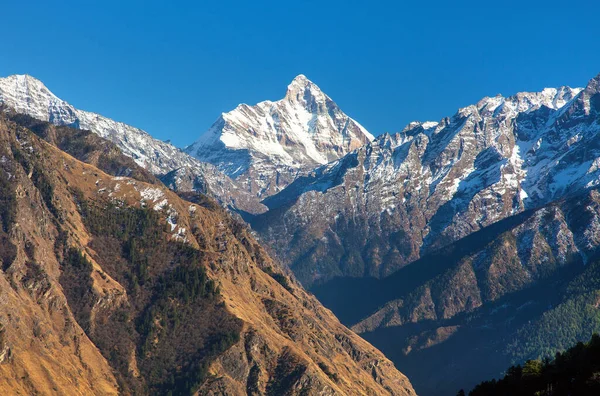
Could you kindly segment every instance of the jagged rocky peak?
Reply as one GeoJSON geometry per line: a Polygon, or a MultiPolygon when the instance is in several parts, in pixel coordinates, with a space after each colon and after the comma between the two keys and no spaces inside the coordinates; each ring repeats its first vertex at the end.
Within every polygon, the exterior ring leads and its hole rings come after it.
{"type": "Polygon", "coordinates": [[[44,93],[47,98],[56,98],[56,96],[49,91],[41,81],[29,75],[25,74],[23,75],[12,75],[4,78],[0,78],[0,85],[8,92],[12,92],[14,96],[22,98],[30,96],[34,92],[44,93]]]}
{"type": "Polygon", "coordinates": [[[327,102],[332,100],[324,94],[318,86],[311,81],[304,75],[300,74],[289,84],[285,98],[286,100],[304,105],[306,109],[312,112],[316,112],[320,109],[314,109],[314,106],[324,106],[327,102]]]}
{"type": "Polygon", "coordinates": [[[545,88],[541,91],[537,92],[520,92],[513,95],[505,97],[500,94],[493,97],[485,97],[475,104],[459,109],[457,115],[464,116],[477,113],[483,115],[495,117],[502,114],[513,116],[518,113],[526,113],[540,108],[544,106],[551,109],[556,110],[562,107],[574,98],[581,92],[582,88],[573,88],[565,86],[557,88],[545,88]]]}
{"type": "Polygon", "coordinates": [[[298,174],[310,170],[316,166],[336,160],[353,150],[373,140],[373,136],[362,126],[343,112],[334,101],[304,75],[298,75],[289,85],[284,98],[277,101],[264,101],[252,106],[243,103],[230,112],[222,114],[212,127],[193,144],[185,150],[202,161],[213,163],[228,175],[242,181],[249,190],[260,196],[268,196],[278,191],[296,178],[298,174]]]}
{"type": "Polygon", "coordinates": [[[597,75],[589,81],[585,89],[586,94],[596,94],[600,92],[600,73],[597,75]]]}
{"type": "Polygon", "coordinates": [[[546,88],[538,92],[521,92],[506,97],[500,94],[491,97],[487,96],[483,98],[476,103],[460,108],[453,117],[446,117],[438,122],[432,121],[413,121],[406,125],[398,135],[407,138],[422,134],[429,135],[448,131],[444,129],[454,123],[462,124],[464,118],[474,116],[480,121],[485,121],[514,118],[521,113],[525,114],[539,109],[544,106],[552,110],[557,110],[563,107],[577,96],[584,89],[562,86],[558,88],[546,88]]]}
{"type": "Polygon", "coordinates": [[[581,97],[581,103],[583,106],[584,113],[586,116],[592,113],[600,113],[600,74],[590,80],[585,88],[581,97]]]}
{"type": "Polygon", "coordinates": [[[411,122],[402,129],[401,132],[395,134],[396,137],[413,137],[421,133],[427,133],[434,132],[438,126],[443,125],[445,121],[443,120],[440,122],[428,121],[424,122],[416,121],[411,122]]]}

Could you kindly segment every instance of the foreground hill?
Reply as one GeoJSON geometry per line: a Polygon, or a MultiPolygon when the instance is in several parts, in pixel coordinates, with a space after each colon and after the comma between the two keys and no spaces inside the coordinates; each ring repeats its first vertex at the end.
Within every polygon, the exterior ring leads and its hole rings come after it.
{"type": "Polygon", "coordinates": [[[0,262],[0,388],[4,394],[131,394],[180,393],[221,394],[415,394],[408,380],[377,350],[340,324],[337,319],[294,281],[263,250],[244,226],[236,222],[220,207],[202,195],[190,195],[187,202],[113,150],[115,146],[98,147],[93,138],[80,131],[40,124],[5,113],[0,118],[0,262]]]}

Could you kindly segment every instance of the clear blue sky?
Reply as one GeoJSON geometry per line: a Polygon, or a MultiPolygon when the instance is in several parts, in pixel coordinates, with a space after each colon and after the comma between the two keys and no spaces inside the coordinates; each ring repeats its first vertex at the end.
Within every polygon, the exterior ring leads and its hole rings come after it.
{"type": "Polygon", "coordinates": [[[44,81],[53,92],[74,105],[142,128],[161,139],[172,139],[179,147],[193,142],[219,115],[242,102],[252,104],[265,99],[280,99],[293,76],[302,73],[315,82],[347,112],[375,134],[399,130],[411,120],[437,120],[483,97],[561,85],[581,86],[600,71],[599,27],[600,4],[597,0],[547,1],[340,1],[211,1],[190,2],[164,1],[10,1],[2,5],[2,43],[0,47],[0,75],[28,73],[44,81]]]}

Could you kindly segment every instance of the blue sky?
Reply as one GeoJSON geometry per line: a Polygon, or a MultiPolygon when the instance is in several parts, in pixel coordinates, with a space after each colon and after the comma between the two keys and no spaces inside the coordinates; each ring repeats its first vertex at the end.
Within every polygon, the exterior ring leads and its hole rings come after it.
{"type": "Polygon", "coordinates": [[[252,104],[265,99],[279,99],[294,76],[303,73],[320,86],[349,114],[375,134],[399,130],[411,120],[437,120],[487,95],[506,94],[561,85],[581,86],[600,71],[598,1],[384,1],[256,1],[201,1],[197,2],[133,1],[12,1],[2,5],[2,42],[0,53],[0,75],[29,73],[45,82],[57,95],[75,105],[142,128],[161,139],[170,139],[180,147],[190,143],[209,127],[221,112],[229,111],[242,102],[252,104]]]}

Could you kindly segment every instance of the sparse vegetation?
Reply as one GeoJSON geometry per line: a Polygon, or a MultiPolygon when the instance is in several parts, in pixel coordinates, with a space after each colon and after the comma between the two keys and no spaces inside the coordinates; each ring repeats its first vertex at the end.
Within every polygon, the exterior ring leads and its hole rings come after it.
{"type": "Polygon", "coordinates": [[[31,179],[35,186],[38,190],[48,210],[55,216],[57,220],[61,221],[61,214],[59,210],[55,205],[53,200],[54,196],[54,187],[38,158],[33,155],[27,155],[22,152],[22,150],[14,146],[11,146],[12,153],[14,158],[22,167],[25,173],[31,175],[31,179]]]}
{"type": "MultiPolygon", "coordinates": [[[[267,395],[275,396],[285,394],[286,391],[303,376],[307,369],[306,365],[296,356],[289,351],[286,351],[279,357],[274,375],[273,375],[271,380],[267,386],[267,395]]],[[[308,389],[304,389],[305,394],[310,394],[308,389]]]]}
{"type": "Polygon", "coordinates": [[[2,270],[7,271],[14,261],[16,257],[17,253],[17,249],[15,245],[11,241],[6,234],[0,233],[0,259],[2,262],[2,270]]]}
{"type": "MultiPolygon", "coordinates": [[[[80,192],[73,190],[86,226],[94,237],[91,244],[104,271],[125,286],[130,297],[129,304],[111,310],[96,312],[96,329],[88,334],[116,370],[122,387],[134,393],[191,394],[208,378],[208,368],[213,359],[239,340],[241,325],[237,319],[228,314],[220,303],[217,287],[207,276],[203,265],[201,252],[185,244],[167,241],[160,214],[150,209],[143,209],[96,203],[85,200],[80,192]],[[132,349],[137,357],[137,364],[142,375],[139,379],[132,376],[129,369],[132,349]]],[[[84,327],[89,318],[88,305],[73,303],[78,321],[84,327]]],[[[75,264],[69,254],[64,257],[69,267],[81,269],[78,273],[89,277],[90,270],[82,270],[87,266],[75,264]]],[[[70,282],[65,282],[73,295],[83,292],[91,295],[91,285],[80,288],[70,282]]],[[[87,301],[85,294],[77,301],[87,301]]]]}
{"type": "Polygon", "coordinates": [[[293,290],[290,285],[288,278],[283,274],[278,272],[272,271],[274,270],[270,267],[266,267],[262,270],[269,275],[282,286],[292,294],[293,290]]]}
{"type": "Polygon", "coordinates": [[[318,365],[321,370],[332,380],[335,382],[337,382],[339,381],[339,377],[337,373],[331,371],[330,367],[325,364],[326,363],[320,362],[319,361],[318,365]]]}
{"type": "Polygon", "coordinates": [[[102,138],[91,131],[72,128],[65,126],[57,126],[33,118],[23,114],[13,113],[6,113],[7,117],[18,125],[28,129],[38,136],[78,159],[96,166],[100,169],[109,174],[117,176],[128,176],[138,180],[152,183],[158,181],[149,172],[139,166],[130,158],[122,154],[115,144],[102,138]]]}
{"type": "Polygon", "coordinates": [[[12,224],[14,223],[16,212],[16,196],[13,184],[8,180],[8,175],[5,170],[0,169],[0,216],[3,233],[8,233],[12,224]]]}
{"type": "MultiPolygon", "coordinates": [[[[62,254],[63,260],[61,264],[61,275],[59,280],[62,286],[70,306],[79,325],[86,331],[90,331],[90,316],[91,310],[94,304],[94,298],[91,292],[93,285],[91,274],[93,268],[91,263],[79,249],[62,245],[62,254]]],[[[59,240],[59,244],[64,243],[59,240]]]]}
{"type": "Polygon", "coordinates": [[[17,201],[13,183],[9,179],[9,172],[14,173],[13,167],[8,162],[4,165],[9,169],[0,168],[0,221],[1,225],[0,230],[0,257],[2,270],[6,271],[14,261],[17,253],[16,246],[12,243],[8,237],[11,228],[14,223],[16,216],[17,201]]]}

